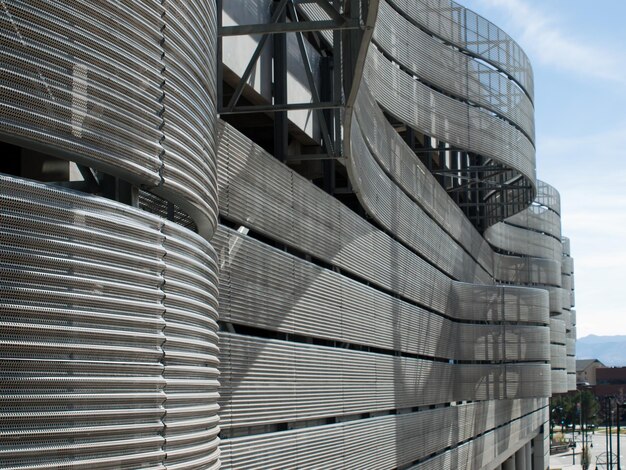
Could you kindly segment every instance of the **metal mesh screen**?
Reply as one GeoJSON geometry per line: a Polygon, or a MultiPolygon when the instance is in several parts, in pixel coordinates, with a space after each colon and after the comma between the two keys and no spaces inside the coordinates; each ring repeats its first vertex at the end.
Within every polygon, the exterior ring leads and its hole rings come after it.
{"type": "Polygon", "coordinates": [[[2,175],[0,241],[2,255],[2,368],[0,386],[3,406],[1,459],[5,468],[81,466],[110,467],[112,460],[121,468],[159,467],[165,460],[189,463],[201,458],[217,464],[217,298],[216,257],[210,245],[194,233],[145,212],[111,201],[2,175]]]}

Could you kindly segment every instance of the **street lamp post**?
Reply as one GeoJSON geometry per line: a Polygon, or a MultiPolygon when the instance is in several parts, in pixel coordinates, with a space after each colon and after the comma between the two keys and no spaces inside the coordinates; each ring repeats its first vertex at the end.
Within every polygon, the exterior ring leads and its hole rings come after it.
{"type": "Polygon", "coordinates": [[[580,406],[579,410],[580,414],[579,420],[581,436],[581,467],[585,468],[585,455],[588,461],[589,453],[585,451],[586,436],[585,432],[586,430],[586,419],[583,418],[584,411],[583,402],[583,389],[587,389],[590,388],[590,384],[588,382],[584,382],[579,384],[579,400],[580,406]]]}
{"type": "Polygon", "coordinates": [[[608,428],[608,432],[606,434],[606,439],[607,447],[606,445],[608,460],[608,468],[611,469],[613,468],[612,440],[612,405],[611,401],[613,397],[611,396],[607,396],[605,402],[605,409],[607,421],[608,428]]]}
{"type": "Polygon", "coordinates": [[[620,447],[619,449],[620,443],[619,444],[620,439],[619,426],[620,419],[622,416],[622,408],[626,408],[626,403],[622,403],[616,402],[617,410],[617,470],[622,470],[622,465],[620,451],[620,447]]]}

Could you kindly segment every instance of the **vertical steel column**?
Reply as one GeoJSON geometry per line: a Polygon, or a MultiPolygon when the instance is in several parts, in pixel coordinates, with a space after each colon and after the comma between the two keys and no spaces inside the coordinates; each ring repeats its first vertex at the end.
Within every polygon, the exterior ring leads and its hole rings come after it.
{"type": "MultiPolygon", "coordinates": [[[[333,30],[333,51],[331,67],[332,67],[332,102],[337,103],[343,103],[342,88],[342,35],[340,30],[333,30]]],[[[343,151],[342,138],[342,117],[340,108],[332,109],[334,130],[334,150],[336,155],[340,155],[343,151]]],[[[341,7],[341,0],[333,0],[333,6],[338,12],[341,7]]]]}
{"type": "Polygon", "coordinates": [[[104,197],[135,207],[138,207],[138,188],[129,183],[111,175],[106,174],[102,174],[101,181],[101,186],[104,197]]]}
{"type": "MultiPolygon", "coordinates": [[[[333,58],[327,56],[322,58],[320,65],[320,101],[333,101],[333,87],[334,71],[333,58]]],[[[329,194],[334,194],[335,184],[335,160],[322,160],[323,188],[329,194]]],[[[335,126],[335,109],[326,109],[322,111],[326,123],[329,123],[329,131],[333,134],[331,137],[333,141],[333,152],[339,151],[337,144],[337,138],[335,126]]]]}
{"type": "Polygon", "coordinates": [[[621,411],[624,406],[624,404],[620,404],[619,402],[616,403],[617,415],[616,417],[617,421],[617,466],[618,470],[621,470],[621,463],[620,442],[620,429],[621,411]]]}
{"type": "MultiPolygon", "coordinates": [[[[277,33],[272,36],[273,44],[273,105],[282,105],[287,104],[287,38],[285,33],[277,33]]],[[[288,122],[287,111],[278,111],[274,113],[274,155],[278,160],[282,162],[286,161],[288,152],[288,122]]],[[[283,8],[278,17],[277,23],[286,23],[286,12],[283,8]]],[[[272,5],[275,10],[278,6],[279,0],[274,0],[272,5]]]]}
{"type": "Polygon", "coordinates": [[[608,442],[607,448],[608,458],[608,464],[610,469],[614,468],[613,467],[612,448],[613,448],[612,441],[612,410],[611,397],[607,397],[606,404],[606,410],[608,422],[607,442],[608,442]]]}
{"type": "MultiPolygon", "coordinates": [[[[217,94],[217,108],[218,112],[224,107],[223,98],[223,40],[222,36],[218,33],[216,48],[216,58],[217,72],[216,76],[217,94]]],[[[223,19],[223,0],[216,0],[216,9],[217,31],[220,32],[222,27],[223,19]]]]}
{"type": "Polygon", "coordinates": [[[605,397],[604,404],[604,409],[606,425],[605,432],[605,448],[607,456],[607,463],[608,465],[609,456],[608,458],[609,452],[609,434],[608,430],[609,420],[608,403],[608,399],[609,398],[605,397]]]}

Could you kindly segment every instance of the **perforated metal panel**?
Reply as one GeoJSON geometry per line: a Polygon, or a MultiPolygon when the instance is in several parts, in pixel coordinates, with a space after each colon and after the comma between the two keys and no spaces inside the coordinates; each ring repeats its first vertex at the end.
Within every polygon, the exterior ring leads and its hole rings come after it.
{"type": "MultiPolygon", "coordinates": [[[[484,432],[495,433],[489,447],[484,450],[492,458],[497,457],[503,448],[512,447],[533,434],[545,417],[544,400],[504,400],[475,403],[397,415],[385,416],[329,425],[230,439],[223,446],[223,468],[253,469],[271,462],[282,468],[393,468],[425,457],[441,448],[472,437],[484,432]],[[498,426],[504,426],[495,431],[490,431],[498,426]]],[[[473,441],[479,449],[483,442],[480,437],[473,441]]],[[[480,468],[460,464],[457,468],[480,468]]]]}
{"type": "Polygon", "coordinates": [[[374,47],[370,47],[364,73],[364,77],[376,99],[390,114],[414,128],[449,144],[455,148],[459,148],[491,158],[508,166],[521,174],[534,184],[535,180],[535,153],[533,145],[525,135],[513,126],[483,109],[474,107],[438,92],[415,79],[395,65],[374,47]]]}
{"type": "Polygon", "coordinates": [[[0,137],[7,140],[97,168],[158,193],[182,206],[194,219],[201,233],[209,239],[216,226],[215,130],[216,110],[215,55],[217,45],[215,2],[191,1],[146,2],[137,0],[117,2],[10,0],[3,3],[0,12],[0,70],[3,85],[0,91],[0,137]]]}
{"type": "Polygon", "coordinates": [[[217,444],[217,349],[216,256],[210,245],[198,235],[148,213],[112,201],[0,175],[0,245],[2,252],[2,308],[0,393],[3,405],[0,459],[4,468],[57,468],[66,466],[108,468],[114,461],[119,468],[164,467],[165,459],[188,466],[196,459],[204,459],[206,468],[219,464],[217,444]]]}
{"type": "Polygon", "coordinates": [[[373,40],[383,51],[422,80],[457,97],[474,103],[498,114],[523,130],[530,140],[534,142],[534,110],[530,99],[519,86],[495,69],[476,59],[453,48],[430,35],[413,24],[407,13],[398,11],[385,1],[381,1],[373,40]]]}
{"type": "Polygon", "coordinates": [[[436,36],[476,55],[515,79],[532,100],[534,91],[534,82],[532,68],[527,56],[517,43],[505,32],[491,22],[472,11],[451,0],[390,0],[389,3],[393,5],[422,27],[436,36]]]}
{"type": "Polygon", "coordinates": [[[445,314],[452,312],[459,318],[474,319],[478,315],[486,315],[487,319],[505,318],[513,320],[536,321],[547,324],[547,294],[536,289],[466,284],[453,281],[441,271],[425,261],[413,251],[376,229],[360,217],[280,163],[226,124],[220,126],[219,173],[220,210],[224,216],[313,255],[438,312],[445,314]]]}
{"type": "MultiPolygon", "coordinates": [[[[276,331],[371,346],[441,359],[474,360],[549,360],[547,329],[524,325],[498,325],[459,323],[370,288],[337,273],[314,265],[231,230],[221,227],[214,240],[220,259],[220,317],[225,321],[276,331]]],[[[477,310],[474,320],[497,319],[477,310]]],[[[457,317],[457,313],[453,309],[449,313],[453,320],[457,317]]]]}

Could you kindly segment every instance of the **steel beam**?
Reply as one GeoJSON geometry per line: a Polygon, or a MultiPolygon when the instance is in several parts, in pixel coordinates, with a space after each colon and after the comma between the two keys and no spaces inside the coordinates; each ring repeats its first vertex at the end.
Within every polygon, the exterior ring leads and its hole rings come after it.
{"type": "Polygon", "coordinates": [[[340,23],[332,20],[293,22],[289,22],[273,24],[268,23],[244,25],[228,26],[222,27],[219,34],[220,37],[224,37],[242,35],[269,34],[280,34],[292,32],[309,32],[329,30],[358,30],[363,28],[358,20],[353,20],[345,19],[340,23]]]}

